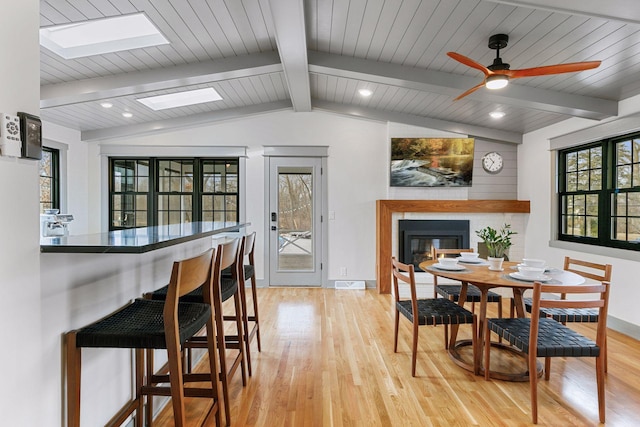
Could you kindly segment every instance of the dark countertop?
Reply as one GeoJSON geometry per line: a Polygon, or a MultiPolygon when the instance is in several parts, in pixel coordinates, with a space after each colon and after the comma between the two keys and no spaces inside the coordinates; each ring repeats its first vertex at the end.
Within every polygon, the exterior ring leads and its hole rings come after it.
{"type": "Polygon", "coordinates": [[[178,244],[221,233],[238,231],[242,228],[250,225],[250,223],[228,222],[194,222],[164,226],[146,227],[83,235],[58,237],[42,237],[40,243],[40,250],[44,253],[120,253],[139,254],[178,244]]]}

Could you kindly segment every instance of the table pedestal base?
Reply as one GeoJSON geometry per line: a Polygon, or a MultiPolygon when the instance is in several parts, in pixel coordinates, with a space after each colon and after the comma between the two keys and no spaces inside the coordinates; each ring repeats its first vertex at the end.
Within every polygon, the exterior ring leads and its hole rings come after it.
{"type": "MultiPolygon", "coordinates": [[[[495,342],[491,342],[491,347],[501,350],[506,350],[509,354],[514,355],[521,359],[525,359],[525,370],[518,372],[502,372],[490,370],[489,377],[493,379],[518,382],[529,381],[529,373],[526,369],[526,355],[513,347],[502,343],[495,342]]],[[[474,371],[473,363],[466,360],[461,353],[461,350],[472,345],[472,341],[468,339],[458,341],[452,346],[448,350],[450,358],[459,366],[471,372],[474,371]]],[[[537,376],[541,377],[543,373],[543,365],[537,361],[536,372],[537,376]]],[[[479,368],[479,375],[484,376],[483,359],[479,368]]],[[[472,360],[472,352],[470,357],[472,360]]]]}

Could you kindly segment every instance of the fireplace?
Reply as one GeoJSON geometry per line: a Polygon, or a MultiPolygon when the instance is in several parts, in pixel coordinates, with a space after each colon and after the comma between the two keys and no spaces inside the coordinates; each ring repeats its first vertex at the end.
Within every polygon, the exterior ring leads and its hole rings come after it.
{"type": "Polygon", "coordinates": [[[470,248],[469,227],[469,220],[399,220],[398,229],[399,244],[398,247],[398,257],[401,262],[408,264],[413,264],[417,269],[421,262],[432,259],[431,255],[432,247],[444,249],[470,248]]]}

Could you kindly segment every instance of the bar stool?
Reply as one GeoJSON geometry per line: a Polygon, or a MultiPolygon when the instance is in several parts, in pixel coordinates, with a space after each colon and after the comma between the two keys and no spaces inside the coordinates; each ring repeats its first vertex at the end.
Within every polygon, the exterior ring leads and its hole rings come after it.
{"type": "MultiPolygon", "coordinates": [[[[218,369],[215,351],[215,329],[212,305],[215,300],[208,285],[204,287],[203,302],[197,303],[178,302],[180,297],[211,281],[212,268],[220,268],[212,263],[216,250],[210,249],[200,255],[174,263],[165,301],[137,299],[113,313],[89,325],[65,333],[68,427],[80,427],[81,349],[87,347],[135,349],[135,395],[112,420],[112,425],[120,425],[135,411],[135,426],[142,425],[144,397],[152,395],[171,396],[175,425],[180,427],[185,425],[185,397],[204,397],[212,399],[213,403],[206,418],[205,424],[214,414],[216,425],[220,425],[220,408],[218,394],[218,369]],[[188,339],[204,327],[207,332],[207,347],[211,372],[207,375],[182,373],[181,350],[188,339]],[[169,375],[162,376],[162,383],[169,383],[171,387],[155,385],[152,381],[144,383],[144,350],[167,349],[169,375]],[[207,388],[186,388],[185,383],[205,381],[212,385],[207,388]]],[[[212,273],[219,276],[219,270],[212,273]]],[[[149,417],[146,422],[152,423],[149,417]]]]}
{"type": "MultiPolygon", "coordinates": [[[[244,332],[242,321],[241,299],[238,290],[238,271],[239,247],[240,239],[234,239],[218,245],[214,265],[214,273],[211,278],[209,287],[212,292],[213,300],[212,304],[215,322],[219,364],[219,377],[222,384],[222,391],[224,403],[226,425],[230,425],[229,382],[240,367],[243,386],[246,386],[244,332]],[[232,297],[234,300],[235,314],[226,318],[234,320],[237,335],[225,335],[224,328],[224,319],[222,303],[232,297]],[[226,349],[238,350],[231,364],[227,366],[226,349]],[[231,277],[224,277],[221,273],[225,268],[232,272],[231,277]]],[[[210,334],[207,330],[206,336],[195,335],[190,337],[183,347],[189,351],[194,348],[205,348],[210,334]]],[[[189,302],[201,302],[203,297],[203,289],[199,288],[183,296],[180,301],[189,302]]],[[[168,290],[166,286],[143,296],[145,299],[162,300],[166,298],[168,290]]],[[[150,404],[146,410],[150,411],[150,404]]],[[[147,366],[153,366],[149,362],[147,366]]]]}
{"type": "MultiPolygon", "coordinates": [[[[242,308],[242,317],[244,330],[245,354],[246,354],[248,375],[251,376],[252,372],[250,350],[250,344],[252,339],[257,337],[258,352],[261,352],[261,345],[259,325],[258,303],[257,296],[257,288],[254,263],[254,254],[256,231],[244,236],[241,244],[240,251],[241,255],[238,264],[240,267],[237,272],[239,283],[240,296],[242,308]],[[253,314],[249,314],[246,293],[246,284],[249,279],[251,281],[252,307],[253,314]],[[245,258],[248,258],[248,264],[243,265],[245,258]],[[252,328],[249,328],[249,322],[253,322],[252,328]]],[[[229,270],[223,270],[223,276],[228,278],[232,276],[232,272],[229,270]]],[[[232,320],[231,318],[227,319],[225,315],[225,320],[232,320]]]]}

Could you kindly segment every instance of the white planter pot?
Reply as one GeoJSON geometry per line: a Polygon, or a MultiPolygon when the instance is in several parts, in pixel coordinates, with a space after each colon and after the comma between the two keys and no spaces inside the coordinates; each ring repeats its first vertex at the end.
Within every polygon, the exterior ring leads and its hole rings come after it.
{"type": "Polygon", "coordinates": [[[496,271],[502,271],[502,266],[504,259],[503,257],[498,258],[492,257],[487,257],[487,260],[489,264],[489,270],[496,271]]]}

